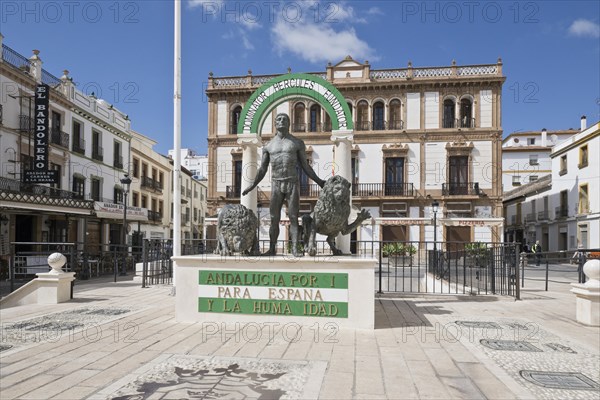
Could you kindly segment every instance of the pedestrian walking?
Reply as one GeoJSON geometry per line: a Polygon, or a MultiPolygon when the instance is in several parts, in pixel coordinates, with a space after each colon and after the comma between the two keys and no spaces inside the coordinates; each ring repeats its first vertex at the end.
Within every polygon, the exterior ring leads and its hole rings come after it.
{"type": "Polygon", "coordinates": [[[532,245],[531,250],[535,255],[536,261],[536,266],[540,266],[541,256],[542,249],[538,240],[532,245]]]}

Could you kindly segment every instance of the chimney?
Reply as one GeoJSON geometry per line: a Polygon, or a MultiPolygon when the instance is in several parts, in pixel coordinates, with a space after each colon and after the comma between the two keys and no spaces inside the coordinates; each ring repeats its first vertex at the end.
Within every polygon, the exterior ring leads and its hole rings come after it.
{"type": "Polygon", "coordinates": [[[581,131],[585,131],[583,130],[587,129],[587,119],[585,115],[584,114],[581,118],[581,131]]]}
{"type": "Polygon", "coordinates": [[[547,132],[546,128],[543,128],[541,132],[541,146],[545,147],[547,144],[547,132]]]}

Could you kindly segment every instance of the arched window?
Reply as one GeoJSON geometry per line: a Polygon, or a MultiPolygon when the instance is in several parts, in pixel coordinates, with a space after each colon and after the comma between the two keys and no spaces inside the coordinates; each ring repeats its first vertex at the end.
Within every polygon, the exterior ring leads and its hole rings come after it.
{"type": "Polygon", "coordinates": [[[397,99],[393,99],[389,105],[389,114],[388,129],[403,129],[403,126],[401,118],[401,102],[397,99]]]}
{"type": "Polygon", "coordinates": [[[321,107],[317,104],[315,104],[310,107],[310,111],[309,130],[311,132],[316,132],[321,131],[321,107]]]}
{"type": "Polygon", "coordinates": [[[242,111],[242,107],[240,106],[236,106],[231,113],[230,134],[237,134],[237,128],[241,115],[242,111]]]}
{"type": "Polygon", "coordinates": [[[294,114],[292,130],[295,132],[306,132],[305,119],[305,107],[303,103],[297,103],[294,107],[294,114]]]}
{"type": "Polygon", "coordinates": [[[446,99],[443,104],[444,108],[443,109],[443,128],[454,128],[455,124],[454,125],[455,119],[455,103],[453,99],[446,99]]]}
{"type": "Polygon", "coordinates": [[[353,115],[353,105],[349,102],[347,102],[348,108],[349,106],[350,115],[353,115]]]}
{"type": "Polygon", "coordinates": [[[364,131],[365,130],[369,130],[368,109],[368,104],[364,99],[358,103],[357,108],[356,125],[356,130],[364,131]]]}
{"type": "Polygon", "coordinates": [[[466,128],[471,128],[475,127],[473,115],[472,110],[472,101],[468,98],[463,98],[460,103],[460,119],[461,127],[466,128]]]}
{"type": "Polygon", "coordinates": [[[383,102],[379,101],[373,104],[373,130],[384,130],[385,128],[384,110],[384,106],[383,102]]]}

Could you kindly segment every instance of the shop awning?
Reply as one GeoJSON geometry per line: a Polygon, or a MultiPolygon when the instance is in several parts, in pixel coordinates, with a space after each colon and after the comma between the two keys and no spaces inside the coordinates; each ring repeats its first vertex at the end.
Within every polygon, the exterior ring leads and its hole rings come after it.
{"type": "MultiPolygon", "coordinates": [[[[98,218],[121,220],[123,219],[124,210],[122,204],[118,204],[102,202],[95,202],[94,207],[95,213],[98,218]]],[[[127,206],[127,220],[130,221],[142,221],[140,222],[148,221],[148,210],[145,208],[127,206]]]]}
{"type": "Polygon", "coordinates": [[[432,220],[429,218],[424,218],[418,217],[414,218],[402,217],[375,217],[375,223],[379,225],[391,226],[406,225],[427,225],[432,224],[432,220]]]}

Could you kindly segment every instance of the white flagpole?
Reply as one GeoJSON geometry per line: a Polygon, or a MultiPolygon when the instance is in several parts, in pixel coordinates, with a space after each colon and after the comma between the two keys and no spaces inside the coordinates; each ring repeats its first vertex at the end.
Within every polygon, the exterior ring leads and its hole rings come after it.
{"type": "MultiPolygon", "coordinates": [[[[181,190],[180,192],[181,182],[180,176],[181,168],[181,0],[174,0],[174,127],[174,146],[173,195],[173,205],[174,209],[173,218],[173,256],[181,256],[181,190]]],[[[173,271],[173,286],[175,286],[175,268],[173,271]]]]}

